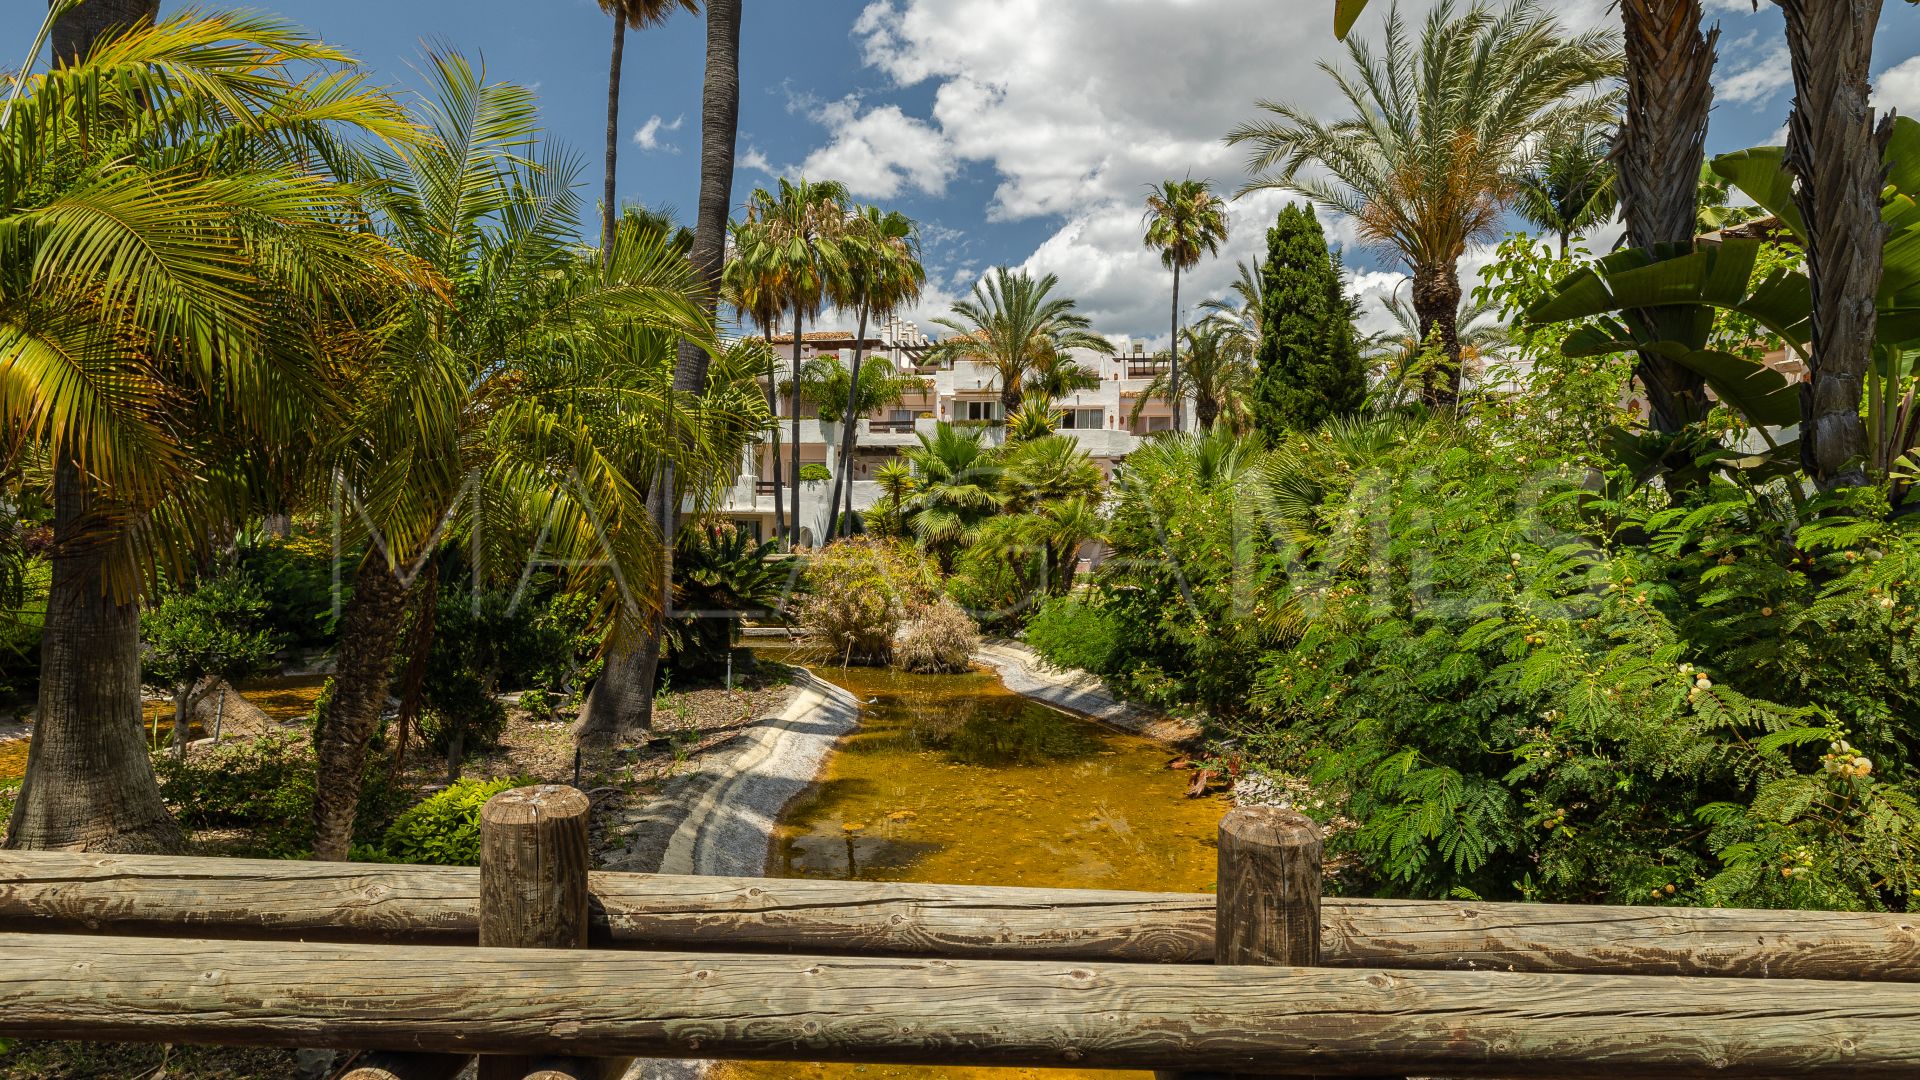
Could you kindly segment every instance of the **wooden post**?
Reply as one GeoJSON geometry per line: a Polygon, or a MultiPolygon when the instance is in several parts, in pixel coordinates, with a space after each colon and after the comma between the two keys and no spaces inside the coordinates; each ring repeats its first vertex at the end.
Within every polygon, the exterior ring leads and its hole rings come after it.
{"type": "MultiPolygon", "coordinates": [[[[1216,965],[1315,967],[1320,965],[1322,845],[1319,829],[1310,819],[1293,810],[1268,807],[1238,807],[1224,817],[1218,829],[1215,955],[1216,965]]],[[[1271,1073],[1157,1072],[1157,1080],[1248,1080],[1271,1073]]]]}
{"type": "MultiPolygon", "coordinates": [[[[501,792],[481,808],[479,943],[482,947],[583,949],[588,943],[590,915],[588,823],[591,803],[579,789],[562,785],[540,785],[501,792]]],[[[478,1080],[595,1080],[623,1075],[628,1061],[493,1055],[479,1058],[478,1080]]]]}

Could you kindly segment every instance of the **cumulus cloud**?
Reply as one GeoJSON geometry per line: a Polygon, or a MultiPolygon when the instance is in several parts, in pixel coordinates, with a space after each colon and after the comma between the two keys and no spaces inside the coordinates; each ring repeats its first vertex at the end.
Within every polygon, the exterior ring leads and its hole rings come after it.
{"type": "Polygon", "coordinates": [[[957,166],[953,145],[942,133],[926,121],[907,116],[898,106],[888,105],[862,110],[859,99],[851,97],[819,107],[812,116],[829,130],[829,142],[808,155],[798,171],[811,178],[831,178],[844,182],[855,196],[871,198],[895,198],[908,188],[925,195],[942,195],[957,166]]]}
{"type": "Polygon", "coordinates": [[[1885,70],[1874,81],[1872,103],[1877,110],[1897,109],[1902,115],[1920,115],[1920,55],[1915,55],[1885,70]]]}
{"type": "Polygon", "coordinates": [[[671,153],[679,153],[678,147],[662,139],[662,135],[677,132],[683,127],[685,119],[684,115],[676,117],[672,122],[665,122],[660,115],[654,114],[633,134],[633,141],[645,152],[665,151],[671,153]]]}
{"type": "MultiPolygon", "coordinates": [[[[865,110],[850,100],[820,111],[830,141],[807,159],[807,174],[845,179],[876,199],[909,189],[936,195],[959,169],[977,162],[999,179],[985,212],[993,222],[1046,221],[1055,228],[1023,262],[1034,272],[1053,272],[1099,326],[1164,342],[1168,333],[1171,275],[1141,243],[1141,207],[1148,185],[1170,178],[1204,177],[1229,196],[1244,182],[1244,152],[1221,141],[1230,126],[1256,115],[1253,102],[1264,98],[1337,109],[1334,85],[1315,63],[1336,54],[1329,19],[1277,18],[1272,0],[874,0],[863,9],[852,30],[866,64],[900,87],[931,86],[933,102],[924,121],[889,105],[865,110]]],[[[1203,298],[1224,295],[1236,262],[1263,252],[1265,229],[1288,196],[1261,191],[1231,203],[1229,245],[1182,278],[1182,305],[1191,312],[1203,298]]],[[[1555,6],[1567,24],[1583,28],[1612,22],[1607,0],[1570,0],[1555,6]]],[[[1403,3],[1410,20],[1424,15],[1430,0],[1403,3]]],[[[1370,12],[1360,32],[1377,37],[1381,15],[1370,12]]]]}
{"type": "Polygon", "coordinates": [[[1719,100],[1732,104],[1754,106],[1763,105],[1772,100],[1777,94],[1791,86],[1792,78],[1789,52],[1783,43],[1769,50],[1748,65],[1720,78],[1716,83],[1715,94],[1719,100]]]}

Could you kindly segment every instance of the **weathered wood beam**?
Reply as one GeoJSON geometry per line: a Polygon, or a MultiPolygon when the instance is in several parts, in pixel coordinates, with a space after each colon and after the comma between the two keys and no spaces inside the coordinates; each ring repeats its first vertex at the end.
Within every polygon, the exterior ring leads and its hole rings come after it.
{"type": "MultiPolygon", "coordinates": [[[[1210,895],[1058,890],[598,873],[591,878],[594,946],[1089,961],[1207,963],[1213,959],[1214,898],[1210,895]]],[[[1327,966],[1920,981],[1920,915],[1547,905],[1326,898],[1322,905],[1322,961],[1327,966]]],[[[244,938],[467,944],[478,940],[479,874],[472,868],[427,867],[0,851],[0,931],[75,931],[244,938]]]]}
{"type": "Polygon", "coordinates": [[[1622,1076],[1908,1078],[1920,1074],[1920,995],[1902,985],[1437,971],[1376,971],[799,957],[287,943],[255,950],[218,942],[56,935],[0,935],[0,1037],[283,1046],[390,1047],[452,1053],[549,1053],[1027,1067],[1172,1068],[1295,1075],[1399,1074],[1612,1080],[1622,1076]]]}

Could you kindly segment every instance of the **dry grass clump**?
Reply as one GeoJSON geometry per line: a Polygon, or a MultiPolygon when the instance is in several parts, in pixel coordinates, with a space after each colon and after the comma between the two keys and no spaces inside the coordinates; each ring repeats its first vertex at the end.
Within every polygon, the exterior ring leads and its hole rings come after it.
{"type": "Polygon", "coordinates": [[[969,670],[972,656],[980,644],[979,629],[974,620],[951,600],[943,597],[937,602],[923,609],[918,617],[902,628],[893,643],[893,666],[914,673],[957,673],[969,670]]]}

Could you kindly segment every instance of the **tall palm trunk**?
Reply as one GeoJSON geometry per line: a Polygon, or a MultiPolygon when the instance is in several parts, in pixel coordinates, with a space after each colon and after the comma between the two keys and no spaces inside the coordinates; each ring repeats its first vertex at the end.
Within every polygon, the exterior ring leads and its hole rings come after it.
{"type": "MultiPolygon", "coordinates": [[[[53,54],[56,63],[69,63],[87,54],[100,36],[110,30],[123,29],[158,18],[159,0],[83,0],[56,21],[51,37],[53,54]]],[[[49,8],[53,7],[58,0],[49,0],[49,8]]]]}
{"type": "MultiPolygon", "coordinates": [[[[76,463],[63,459],[54,472],[55,538],[48,606],[43,628],[40,688],[27,769],[9,826],[6,847],[164,853],[179,851],[183,837],[161,800],[141,726],[140,668],[137,603],[115,601],[106,580],[100,514],[91,483],[76,463]]],[[[87,54],[102,33],[157,18],[158,0],[87,0],[59,16],[51,32],[54,63],[62,66],[87,54]]]]}
{"type": "Polygon", "coordinates": [[[1441,349],[1443,370],[1426,374],[1423,397],[1430,406],[1451,409],[1458,404],[1461,385],[1461,348],[1458,337],[1458,313],[1462,292],[1456,266],[1416,267],[1412,281],[1412,298],[1422,350],[1436,345],[1441,349]]]}
{"type": "Polygon", "coordinates": [[[831,494],[827,535],[830,540],[840,534],[841,501],[844,490],[846,532],[851,535],[852,489],[850,471],[857,440],[859,382],[864,352],[864,336],[868,321],[868,308],[863,303],[858,310],[856,335],[848,395],[843,415],[841,446],[833,488],[831,494]]]}
{"type": "Polygon", "coordinates": [[[1811,381],[1802,387],[1802,453],[1805,466],[1822,489],[1865,484],[1866,430],[1859,413],[1876,332],[1876,298],[1882,275],[1886,227],[1879,208],[1885,177],[1882,155],[1888,126],[1876,138],[1867,82],[1881,0],[1778,0],[1784,13],[1796,98],[1789,118],[1786,164],[1799,181],[1795,197],[1807,229],[1807,267],[1812,290],[1811,381]]]}
{"type": "Polygon", "coordinates": [[[1212,395],[1196,394],[1196,418],[1199,429],[1202,433],[1210,433],[1215,425],[1220,409],[1219,403],[1212,395]]]}
{"type": "Polygon", "coordinates": [[[1173,269],[1173,282],[1171,316],[1170,371],[1170,402],[1173,412],[1171,427],[1176,434],[1183,429],[1183,410],[1181,400],[1179,345],[1180,327],[1179,318],[1180,268],[1177,263],[1173,269]]]}
{"type": "Polygon", "coordinates": [[[342,611],[336,668],[328,697],[320,709],[316,734],[318,774],[314,808],[314,859],[337,862],[348,857],[368,748],[389,699],[391,667],[396,643],[406,617],[408,588],[377,552],[369,555],[356,575],[353,591],[342,611]]]}
{"type": "Polygon", "coordinates": [[[105,577],[105,523],[88,478],[75,463],[63,460],[55,472],[55,534],[49,596],[42,637],[41,682],[25,778],[15,805],[5,846],[9,848],[78,850],[117,853],[178,853],[183,837],[161,799],[142,726],[137,602],[116,600],[105,577]]]}
{"type": "MultiPolygon", "coordinates": [[[[703,91],[701,177],[695,233],[689,259],[707,289],[701,299],[709,315],[716,314],[731,198],[738,121],[740,0],[709,0],[706,9],[708,39],[703,91]]],[[[575,738],[592,742],[614,738],[624,731],[648,731],[664,628],[671,602],[672,538],[677,535],[679,488],[669,469],[658,485],[653,507],[666,547],[659,610],[653,614],[639,648],[610,655],[586,702],[575,738]]],[[[614,170],[617,137],[618,84],[624,38],[624,21],[616,19],[613,71],[610,77],[606,204],[609,208],[606,229],[609,249],[613,230],[614,170]]],[[[709,358],[705,349],[684,340],[678,346],[673,384],[676,393],[695,394],[705,390],[709,358]]],[[[767,391],[769,407],[773,405],[774,391],[770,377],[767,391]]]]}
{"type": "Polygon", "coordinates": [[[797,304],[794,313],[794,324],[790,378],[790,420],[792,444],[790,449],[792,473],[791,483],[790,526],[791,530],[790,549],[800,546],[801,521],[800,510],[801,488],[801,463],[800,427],[801,393],[800,376],[803,318],[801,308],[797,304]]]}
{"type": "Polygon", "coordinates": [[[603,259],[611,262],[617,223],[617,163],[619,143],[619,111],[626,30],[626,19],[623,13],[613,16],[613,34],[608,82],[602,213],[603,220],[602,247],[603,259]]]}
{"type": "MultiPolygon", "coordinates": [[[[1711,81],[1718,30],[1702,33],[1700,0],[1620,0],[1624,37],[1627,100],[1614,152],[1619,197],[1628,243],[1639,248],[1662,244],[1691,244],[1697,232],[1697,199],[1712,92],[1711,81]]],[[[1671,434],[1704,418],[1710,406],[1702,377],[1664,357],[1642,352],[1636,370],[1647,394],[1654,428],[1671,434]]],[[[1687,312],[1646,312],[1655,325],[1691,318],[1687,312]]]]}
{"type": "MultiPolygon", "coordinates": [[[[774,490],[775,539],[784,539],[787,534],[786,517],[784,507],[785,496],[784,473],[781,456],[781,439],[777,420],[778,408],[777,374],[770,370],[766,378],[765,393],[767,407],[774,421],[771,431],[771,478],[774,490]]],[[[773,344],[773,333],[770,325],[763,328],[770,352],[773,344]]]]}

